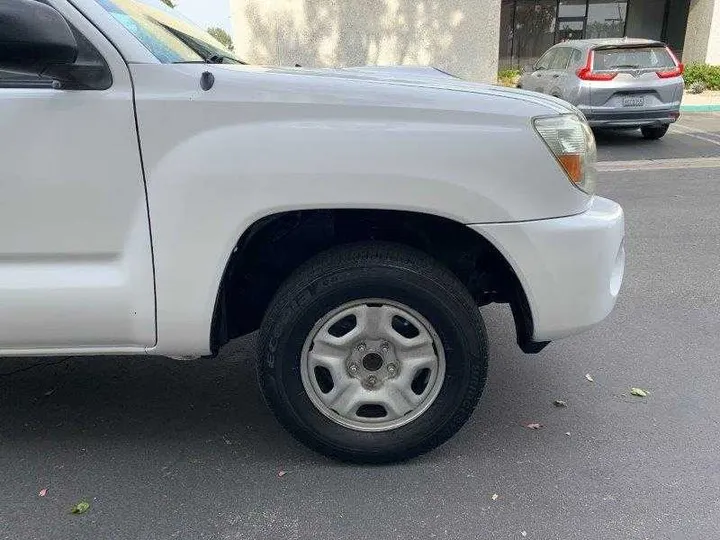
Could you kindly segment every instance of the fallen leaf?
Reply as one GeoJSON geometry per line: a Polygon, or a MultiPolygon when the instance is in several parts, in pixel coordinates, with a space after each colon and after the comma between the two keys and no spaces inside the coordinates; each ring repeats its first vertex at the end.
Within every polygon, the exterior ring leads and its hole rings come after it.
{"type": "Polygon", "coordinates": [[[282,470],[280,470],[277,474],[278,477],[282,477],[286,475],[287,474],[286,471],[282,470]]]}
{"type": "Polygon", "coordinates": [[[492,500],[495,501],[498,499],[499,495],[496,493],[494,493],[491,497],[492,500]]]}
{"type": "Polygon", "coordinates": [[[641,397],[647,397],[650,393],[641,388],[636,387],[632,387],[630,391],[630,394],[634,396],[641,397]]]}
{"type": "Polygon", "coordinates": [[[81,501],[74,506],[72,507],[71,512],[73,514],[82,514],[88,511],[90,507],[89,503],[85,501],[81,501]]]}
{"type": "Polygon", "coordinates": [[[521,534],[524,538],[525,537],[527,536],[527,532],[526,531],[522,531],[521,534]]]}
{"type": "Polygon", "coordinates": [[[594,380],[592,376],[589,373],[585,375],[585,378],[590,382],[594,382],[594,380]]]}
{"type": "Polygon", "coordinates": [[[55,389],[54,388],[45,392],[44,395],[45,396],[47,397],[52,395],[55,391],[55,389]]]}
{"type": "Polygon", "coordinates": [[[538,423],[529,423],[531,424],[527,424],[525,427],[533,430],[537,430],[543,427],[542,424],[538,423]]]}
{"type": "Polygon", "coordinates": [[[570,432],[566,432],[565,435],[569,437],[570,435],[571,437],[571,433],[570,432]]]}
{"type": "Polygon", "coordinates": [[[45,497],[47,493],[48,489],[46,488],[42,488],[44,489],[41,489],[39,493],[38,492],[39,497],[45,497]]]}
{"type": "Polygon", "coordinates": [[[567,402],[562,400],[555,400],[553,403],[555,407],[561,408],[562,407],[567,407],[567,402]]]}

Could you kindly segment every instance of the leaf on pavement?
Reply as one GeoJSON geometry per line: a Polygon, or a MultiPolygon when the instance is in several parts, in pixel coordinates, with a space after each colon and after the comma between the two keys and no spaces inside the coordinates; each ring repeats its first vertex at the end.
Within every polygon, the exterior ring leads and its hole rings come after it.
{"type": "Polygon", "coordinates": [[[594,382],[594,380],[592,376],[589,373],[585,375],[585,378],[590,382],[594,382]]]}
{"type": "Polygon", "coordinates": [[[647,397],[650,393],[641,388],[636,387],[632,387],[630,391],[631,395],[639,397],[647,397]]]}
{"type": "Polygon", "coordinates": [[[567,402],[563,400],[555,400],[553,403],[555,407],[561,408],[563,407],[567,407],[567,402]]]}
{"type": "Polygon", "coordinates": [[[526,428],[534,430],[538,430],[542,428],[543,427],[542,424],[538,423],[531,423],[524,426],[526,427],[526,428]]]}
{"type": "Polygon", "coordinates": [[[278,477],[282,477],[286,475],[287,474],[286,471],[282,470],[280,470],[277,474],[278,477]]]}
{"type": "Polygon", "coordinates": [[[492,500],[495,501],[498,499],[499,495],[496,493],[494,493],[491,497],[492,500]]]}
{"type": "Polygon", "coordinates": [[[85,501],[81,501],[74,506],[72,507],[71,512],[73,514],[82,514],[88,511],[90,507],[89,503],[85,501]]]}
{"type": "Polygon", "coordinates": [[[45,497],[47,493],[48,489],[46,488],[42,488],[44,489],[41,489],[39,493],[38,492],[39,497],[45,497]]]}

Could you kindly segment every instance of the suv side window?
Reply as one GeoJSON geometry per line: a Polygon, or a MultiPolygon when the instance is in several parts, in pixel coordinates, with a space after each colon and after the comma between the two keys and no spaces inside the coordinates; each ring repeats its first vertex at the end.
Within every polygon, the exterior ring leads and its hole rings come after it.
{"type": "Polygon", "coordinates": [[[570,64],[573,68],[581,67],[585,62],[581,51],[577,49],[573,49],[571,57],[570,64]]]}
{"type": "Polygon", "coordinates": [[[552,62],[557,52],[557,49],[551,49],[544,54],[538,61],[535,66],[535,70],[545,70],[549,69],[552,62]]]}
{"type": "Polygon", "coordinates": [[[564,70],[567,68],[572,52],[570,48],[565,47],[561,48],[558,48],[554,57],[550,65],[550,69],[555,70],[564,70]]]}
{"type": "MultiPolygon", "coordinates": [[[[80,33],[72,24],[68,23],[76,39],[78,47],[78,56],[75,64],[97,69],[87,72],[86,78],[92,88],[103,89],[109,88],[112,83],[111,73],[103,57],[85,36],[80,33]]],[[[51,88],[53,82],[51,78],[43,77],[0,70],[0,89],[5,88],[51,88]]],[[[47,0],[37,0],[42,3],[48,4],[47,0]]]]}

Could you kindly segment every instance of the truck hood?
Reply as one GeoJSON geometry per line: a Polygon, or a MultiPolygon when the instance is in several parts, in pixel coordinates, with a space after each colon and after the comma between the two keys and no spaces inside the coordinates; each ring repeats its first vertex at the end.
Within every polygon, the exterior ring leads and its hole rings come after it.
{"type": "Polygon", "coordinates": [[[355,81],[369,83],[461,92],[519,100],[548,108],[553,112],[560,113],[577,112],[570,104],[557,98],[529,91],[467,81],[432,67],[420,66],[373,66],[342,68],[307,68],[244,66],[220,64],[216,67],[231,70],[257,70],[268,74],[293,75],[300,77],[323,78],[330,80],[355,81]]]}

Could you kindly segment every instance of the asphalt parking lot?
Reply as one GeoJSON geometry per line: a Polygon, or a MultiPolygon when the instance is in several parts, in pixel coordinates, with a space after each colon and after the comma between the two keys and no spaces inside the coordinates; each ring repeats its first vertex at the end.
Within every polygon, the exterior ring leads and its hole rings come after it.
{"type": "Polygon", "coordinates": [[[637,133],[599,134],[599,157],[605,164],[597,191],[620,202],[626,211],[628,263],[621,299],[607,322],[583,335],[553,344],[537,356],[524,356],[515,345],[510,310],[498,305],[483,309],[491,341],[490,377],[479,407],[468,425],[442,448],[408,463],[375,468],[338,464],[310,452],[290,438],[271,417],[256,388],[251,339],[232,343],[215,359],[185,363],[159,358],[88,358],[2,361],[0,372],[0,538],[5,539],[356,539],[474,538],[513,539],[695,539],[716,537],[720,526],[720,352],[720,216],[720,113],[686,115],[660,142],[643,141],[637,133]],[[84,498],[92,507],[83,515],[70,515],[71,506],[84,498]],[[628,395],[634,385],[651,392],[645,399],[628,395]],[[522,426],[535,421],[545,426],[536,432],[522,426]],[[568,408],[554,408],[555,399],[567,400],[568,408]],[[649,168],[645,160],[662,160],[649,168]]]}

